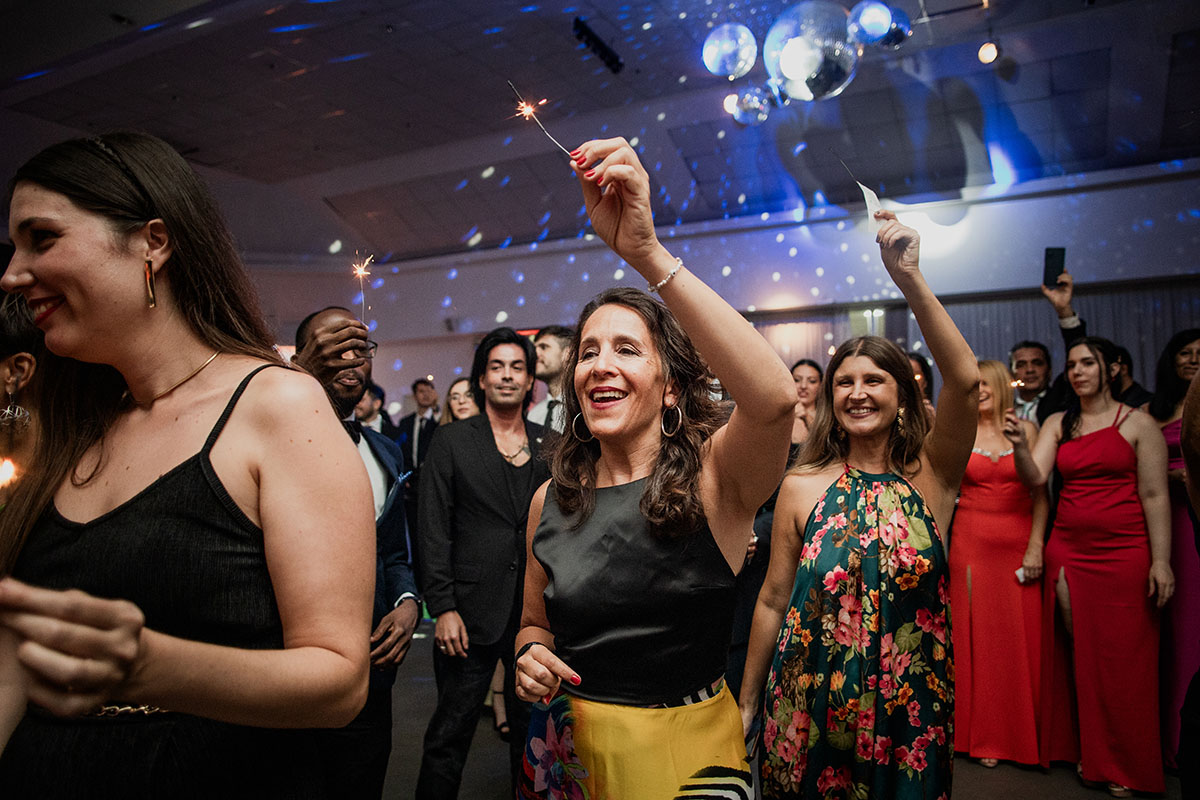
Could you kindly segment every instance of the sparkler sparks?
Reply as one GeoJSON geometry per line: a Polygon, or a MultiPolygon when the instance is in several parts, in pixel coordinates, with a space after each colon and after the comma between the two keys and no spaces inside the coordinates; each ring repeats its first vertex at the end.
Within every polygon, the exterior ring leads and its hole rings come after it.
{"type": "Polygon", "coordinates": [[[510,80],[508,84],[518,99],[517,111],[517,115],[527,120],[532,119],[539,127],[546,136],[552,142],[570,159],[571,155],[569,151],[551,135],[536,115],[537,106],[545,104],[547,100],[543,99],[536,104],[529,103],[522,96],[510,80]]]}
{"type": "Polygon", "coordinates": [[[367,268],[373,261],[374,256],[370,255],[363,261],[354,263],[352,266],[353,275],[358,278],[360,286],[360,293],[362,305],[362,321],[366,324],[366,314],[367,310],[364,279],[371,274],[367,268]]]}
{"type": "Polygon", "coordinates": [[[6,486],[9,483],[16,477],[17,471],[16,466],[11,459],[5,458],[0,463],[0,487],[6,486]]]}

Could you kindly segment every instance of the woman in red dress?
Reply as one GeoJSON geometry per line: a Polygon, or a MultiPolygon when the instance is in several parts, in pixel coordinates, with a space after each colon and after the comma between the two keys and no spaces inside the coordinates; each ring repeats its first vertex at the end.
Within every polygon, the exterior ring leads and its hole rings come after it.
{"type": "Polygon", "coordinates": [[[1162,686],[1162,718],[1164,757],[1168,766],[1176,767],[1176,755],[1180,745],[1181,711],[1190,681],[1200,668],[1200,557],[1197,553],[1192,521],[1189,515],[1181,443],[1183,402],[1189,386],[1200,368],[1200,329],[1192,328],[1177,333],[1169,340],[1157,363],[1154,399],[1144,408],[1157,420],[1168,449],[1168,481],[1171,510],[1171,566],[1177,582],[1177,592],[1164,613],[1161,674],[1162,686]]]}
{"type": "MultiPolygon", "coordinates": [[[[1029,490],[1017,476],[1012,448],[1003,431],[1004,413],[1014,403],[1009,369],[999,361],[981,361],[978,427],[974,447],[964,475],[950,539],[950,589],[955,660],[955,749],[992,768],[1002,759],[1031,765],[1039,762],[1037,724],[1040,666],[1042,552],[1048,505],[1044,488],[1029,490]]],[[[1029,442],[1036,442],[1037,428],[1031,422],[1021,421],[1029,442]]]]}
{"type": "Polygon", "coordinates": [[[1063,479],[1055,523],[1045,554],[1045,570],[1042,696],[1048,700],[1042,707],[1041,761],[1077,760],[1080,778],[1088,784],[1106,784],[1113,797],[1130,797],[1131,791],[1164,792],[1158,706],[1158,609],[1166,603],[1175,589],[1170,564],[1170,529],[1166,479],[1167,450],[1159,428],[1149,416],[1117,402],[1112,395],[1111,342],[1091,337],[1078,340],[1068,351],[1066,373],[1075,397],[1070,408],[1047,418],[1033,453],[1013,412],[1006,415],[1006,435],[1013,441],[1018,472],[1028,485],[1043,486],[1052,467],[1057,467],[1063,479]]]}

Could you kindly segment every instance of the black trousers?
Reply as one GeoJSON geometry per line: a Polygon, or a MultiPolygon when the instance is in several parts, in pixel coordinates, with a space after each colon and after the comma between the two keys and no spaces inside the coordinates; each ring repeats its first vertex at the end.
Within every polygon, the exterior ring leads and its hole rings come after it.
{"type": "Polygon", "coordinates": [[[502,660],[505,666],[505,701],[511,733],[509,757],[513,796],[516,791],[517,777],[521,769],[530,716],[530,705],[516,699],[512,667],[517,620],[513,619],[499,641],[489,645],[470,644],[466,658],[444,655],[435,649],[433,655],[435,679],[437,686],[437,704],[424,738],[424,748],[415,795],[416,800],[451,800],[457,797],[465,763],[497,661],[502,660]]]}
{"type": "Polygon", "coordinates": [[[344,728],[321,731],[319,745],[323,762],[327,796],[360,800],[381,800],[392,743],[392,686],[382,681],[370,687],[367,700],[361,712],[344,728]]]}

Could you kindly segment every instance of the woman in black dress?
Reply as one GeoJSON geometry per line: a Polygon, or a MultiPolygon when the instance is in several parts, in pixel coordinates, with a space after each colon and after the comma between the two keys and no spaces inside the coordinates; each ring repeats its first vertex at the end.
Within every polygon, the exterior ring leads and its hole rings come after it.
{"type": "MultiPolygon", "coordinates": [[[[302,728],[345,725],[363,704],[366,692],[375,549],[371,497],[362,462],[316,381],[280,362],[230,235],[208,191],[184,160],[164,142],[142,134],[111,134],[54,144],[21,167],[12,183],[9,230],[16,249],[0,288],[21,295],[62,366],[45,375],[40,412],[48,422],[27,474],[0,517],[0,540],[10,557],[0,567],[14,576],[0,581],[0,622],[19,637],[30,705],[0,760],[0,796],[301,797],[319,794],[317,752],[302,728]]],[[[365,342],[352,336],[345,344],[349,366],[361,363],[365,342]]]]}

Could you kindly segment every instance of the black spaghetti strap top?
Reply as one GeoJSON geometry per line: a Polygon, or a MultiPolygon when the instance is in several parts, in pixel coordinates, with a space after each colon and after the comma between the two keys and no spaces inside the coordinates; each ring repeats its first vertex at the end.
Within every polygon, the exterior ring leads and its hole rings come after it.
{"type": "MultiPolygon", "coordinates": [[[[209,454],[252,377],[272,365],[262,365],[243,378],[199,452],[165,474],[125,503],[87,523],[68,521],[51,505],[31,532],[13,571],[17,579],[55,589],[77,588],[99,597],[127,599],[143,610],[149,628],[181,638],[247,649],[274,649],[283,647],[282,628],[264,552],[263,534],[236,505],[213,470],[209,454]]],[[[0,759],[0,797],[323,797],[314,735],[308,731],[284,731],[238,726],[178,713],[100,718],[56,719],[31,707],[0,759]]],[[[137,702],[137,698],[114,698],[114,703],[137,702]]]]}

